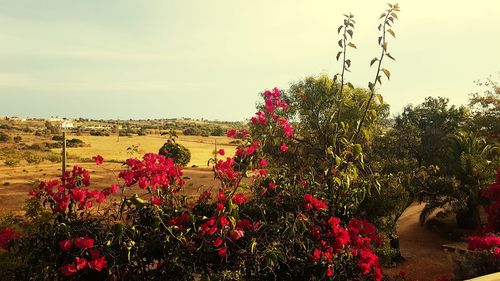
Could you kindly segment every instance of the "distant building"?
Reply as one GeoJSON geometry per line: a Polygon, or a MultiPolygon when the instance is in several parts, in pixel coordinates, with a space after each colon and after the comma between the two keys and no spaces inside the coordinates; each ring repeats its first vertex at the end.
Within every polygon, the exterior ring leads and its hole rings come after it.
{"type": "Polygon", "coordinates": [[[75,128],[74,123],[70,120],[64,120],[61,124],[61,128],[64,129],[71,129],[75,128]]]}

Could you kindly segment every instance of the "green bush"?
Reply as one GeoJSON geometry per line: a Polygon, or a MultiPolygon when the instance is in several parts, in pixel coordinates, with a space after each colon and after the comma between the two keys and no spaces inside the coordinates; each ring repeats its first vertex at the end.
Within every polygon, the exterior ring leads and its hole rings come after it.
{"type": "Polygon", "coordinates": [[[26,161],[30,164],[38,164],[42,162],[44,160],[42,156],[38,154],[32,153],[27,156],[26,161]]]}
{"type": "Polygon", "coordinates": [[[159,153],[160,154],[168,158],[172,158],[176,164],[183,165],[181,166],[186,166],[189,162],[191,158],[191,154],[189,150],[185,147],[179,144],[178,144],[173,140],[169,140],[160,148],[159,153]]]}
{"type": "Polygon", "coordinates": [[[22,137],[20,136],[15,136],[13,139],[15,143],[18,143],[22,141],[22,137]]]}

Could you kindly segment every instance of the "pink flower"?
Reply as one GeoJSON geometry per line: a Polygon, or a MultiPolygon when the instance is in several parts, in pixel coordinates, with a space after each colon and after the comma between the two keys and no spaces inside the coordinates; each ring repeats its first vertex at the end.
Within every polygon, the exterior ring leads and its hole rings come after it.
{"type": "Polygon", "coordinates": [[[71,264],[64,264],[60,269],[60,270],[65,277],[68,277],[74,275],[77,271],[75,265],[71,264]]]}
{"type": "Polygon", "coordinates": [[[83,249],[88,248],[92,248],[94,245],[94,239],[93,239],[89,237],[78,237],[74,239],[74,243],[75,247],[83,249]]]}
{"type": "Polygon", "coordinates": [[[217,239],[213,241],[213,244],[217,249],[223,242],[222,238],[218,237],[217,239]]]}
{"type": "Polygon", "coordinates": [[[273,182],[269,182],[268,186],[270,190],[276,190],[276,184],[273,182]]]}
{"type": "Polygon", "coordinates": [[[260,165],[261,167],[265,167],[269,164],[268,163],[266,159],[261,159],[260,161],[260,165]]]}
{"type": "Polygon", "coordinates": [[[100,272],[102,269],[107,267],[107,261],[104,256],[97,258],[93,260],[88,263],[89,268],[93,269],[100,272]]]}
{"type": "Polygon", "coordinates": [[[227,137],[235,138],[234,137],[236,136],[237,132],[235,129],[232,129],[227,132],[227,137]]]}
{"type": "Polygon", "coordinates": [[[61,249],[65,251],[68,251],[71,247],[71,241],[67,239],[65,240],[59,241],[58,244],[61,249]]]}
{"type": "Polygon", "coordinates": [[[222,248],[218,250],[218,255],[221,257],[226,257],[227,255],[227,248],[225,247],[222,248]]]}
{"type": "Polygon", "coordinates": [[[162,205],[163,201],[162,199],[156,196],[152,196],[151,201],[152,204],[155,205],[162,205]]]}
{"type": "Polygon", "coordinates": [[[20,237],[19,233],[18,233],[14,230],[10,228],[4,228],[0,230],[0,248],[7,249],[8,247],[9,242],[14,239],[19,239],[20,237]]]}
{"type": "Polygon", "coordinates": [[[76,268],[78,270],[80,270],[86,267],[87,265],[87,259],[78,257],[75,258],[76,268]]]}
{"type": "Polygon", "coordinates": [[[234,195],[232,199],[232,202],[238,205],[240,205],[246,203],[247,199],[244,194],[240,193],[238,193],[234,195]]]}
{"type": "Polygon", "coordinates": [[[280,148],[282,152],[286,152],[288,150],[288,146],[284,143],[283,143],[280,148]]]}
{"type": "Polygon", "coordinates": [[[230,222],[225,216],[221,216],[219,222],[221,227],[224,227],[230,224],[230,222]]]}
{"type": "Polygon", "coordinates": [[[119,193],[117,192],[121,189],[120,188],[117,184],[113,184],[109,190],[109,192],[114,193],[119,193]]]}
{"type": "Polygon", "coordinates": [[[229,232],[229,237],[234,241],[236,241],[240,239],[244,236],[244,231],[240,229],[235,229],[229,232]]]}
{"type": "Polygon", "coordinates": [[[225,153],[224,149],[219,149],[217,153],[220,155],[224,156],[225,154],[225,153]]]}
{"type": "Polygon", "coordinates": [[[329,266],[327,270],[326,275],[329,277],[333,276],[333,271],[332,266],[329,266]]]}
{"type": "Polygon", "coordinates": [[[94,156],[91,158],[95,161],[96,165],[100,165],[102,164],[104,160],[102,156],[100,155],[96,155],[98,156],[94,156]]]}

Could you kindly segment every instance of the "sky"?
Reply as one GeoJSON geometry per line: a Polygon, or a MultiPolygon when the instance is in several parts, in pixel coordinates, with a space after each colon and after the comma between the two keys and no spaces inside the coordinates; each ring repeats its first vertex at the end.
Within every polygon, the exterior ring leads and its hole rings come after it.
{"type": "MultiPolygon", "coordinates": [[[[327,74],[333,76],[342,66],[334,59],[338,49],[336,27],[342,23],[344,13],[353,13],[357,22],[353,41],[358,49],[349,51],[353,70],[345,77],[356,86],[366,87],[375,74],[368,62],[380,52],[377,44],[379,15],[387,8],[386,0],[316,0],[312,1],[294,0],[184,0],[180,1],[100,0],[71,1],[65,0],[0,0],[0,115],[31,117],[80,117],[100,119],[147,119],[189,117],[216,120],[242,121],[254,114],[259,92],[276,87],[287,89],[291,83],[312,75],[327,74]]],[[[396,62],[388,61],[385,65],[391,72],[391,80],[383,83],[379,90],[395,115],[408,103],[419,104],[428,96],[445,96],[454,104],[466,104],[470,93],[479,89],[474,83],[500,71],[500,0],[459,1],[401,0],[399,19],[394,28],[397,37],[389,42],[390,53],[396,58],[396,62]]]]}

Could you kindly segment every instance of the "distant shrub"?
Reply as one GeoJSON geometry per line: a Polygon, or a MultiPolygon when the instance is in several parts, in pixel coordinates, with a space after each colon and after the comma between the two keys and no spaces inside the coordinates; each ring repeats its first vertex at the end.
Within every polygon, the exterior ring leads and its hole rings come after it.
{"type": "Polygon", "coordinates": [[[3,132],[0,132],[0,142],[7,142],[11,141],[12,138],[7,134],[3,132]]]}
{"type": "Polygon", "coordinates": [[[109,136],[110,134],[108,132],[102,131],[91,131],[88,133],[92,136],[109,136]]]}
{"type": "Polygon", "coordinates": [[[36,136],[43,136],[44,134],[44,132],[40,130],[38,130],[33,134],[36,136]]]}
{"type": "Polygon", "coordinates": [[[192,127],[190,127],[183,130],[183,134],[186,135],[188,135],[197,136],[202,134],[202,131],[198,128],[192,127]]]}
{"type": "Polygon", "coordinates": [[[27,156],[26,161],[30,164],[38,164],[42,162],[43,160],[43,158],[38,154],[32,153],[27,156]]]}
{"type": "Polygon", "coordinates": [[[221,136],[225,135],[225,131],[222,127],[218,126],[216,127],[215,127],[211,130],[210,134],[213,136],[221,136]]]}
{"type": "Polygon", "coordinates": [[[63,136],[59,135],[54,135],[52,138],[53,141],[63,141],[63,136]]]}
{"type": "Polygon", "coordinates": [[[209,137],[209,136],[208,132],[204,131],[201,133],[202,138],[203,137],[209,137]]]}
{"type": "Polygon", "coordinates": [[[73,138],[74,139],[70,139],[66,141],[66,146],[69,147],[81,147],[85,146],[85,144],[81,139],[73,138]]]}
{"type": "Polygon", "coordinates": [[[38,151],[46,151],[47,149],[48,148],[44,147],[45,145],[37,143],[35,143],[33,144],[29,146],[28,145],[28,149],[38,151]]]}
{"type": "Polygon", "coordinates": [[[62,156],[58,154],[52,153],[48,155],[44,158],[47,160],[53,163],[60,163],[62,160],[62,156]]]}
{"type": "Polygon", "coordinates": [[[137,134],[140,136],[146,136],[147,134],[146,130],[141,130],[143,129],[139,130],[137,134]]]}
{"type": "Polygon", "coordinates": [[[191,154],[189,150],[185,147],[179,144],[172,140],[168,140],[160,149],[158,153],[168,158],[172,158],[176,164],[183,165],[181,166],[186,166],[189,162],[191,158],[191,154]]]}
{"type": "Polygon", "coordinates": [[[10,166],[15,166],[19,164],[20,160],[17,158],[8,158],[4,161],[5,165],[10,166]]]}
{"type": "Polygon", "coordinates": [[[15,136],[13,139],[15,143],[18,143],[22,141],[22,137],[20,136],[15,136]]]}

